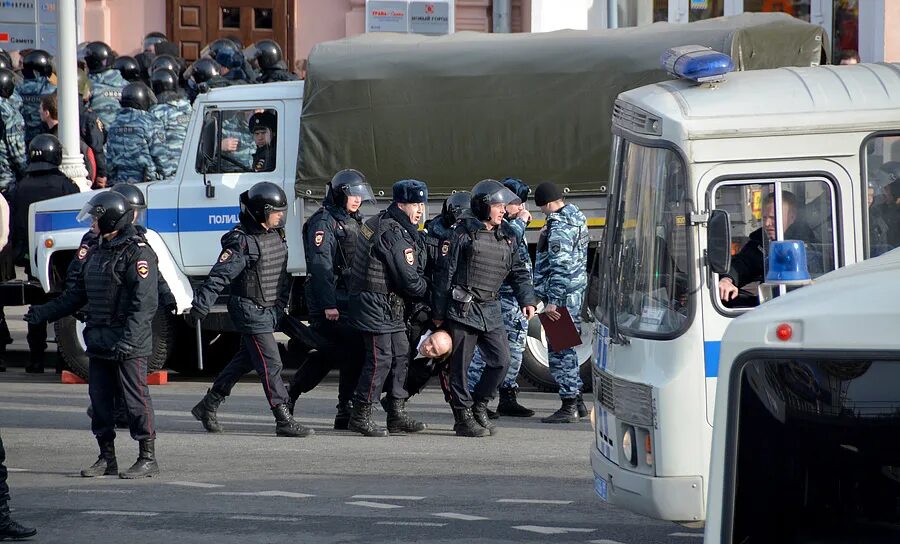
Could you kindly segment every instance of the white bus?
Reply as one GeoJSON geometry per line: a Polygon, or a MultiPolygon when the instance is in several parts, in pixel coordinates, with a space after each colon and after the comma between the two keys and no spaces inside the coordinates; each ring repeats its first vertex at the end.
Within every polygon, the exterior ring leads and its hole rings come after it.
{"type": "Polygon", "coordinates": [[[900,310],[900,249],[886,255],[827,274],[811,285],[772,301],[733,322],[723,336],[712,447],[706,544],[773,542],[787,543],[900,543],[900,310]]]}
{"type": "Polygon", "coordinates": [[[615,107],[612,184],[608,204],[608,229],[599,256],[598,294],[590,306],[597,319],[594,347],[595,437],[590,451],[596,492],[603,500],[651,517],[684,522],[702,521],[706,514],[706,491],[721,338],[729,322],[758,303],[752,282],[743,285],[741,295],[725,304],[719,296],[719,280],[748,258],[738,252],[748,240],[767,244],[765,221],[767,197],[774,194],[777,239],[799,238],[806,243],[813,277],[900,245],[900,227],[895,214],[900,197],[900,114],[900,64],[869,64],[853,66],[829,66],[736,72],[714,85],[675,80],[621,93],[615,107]]]}

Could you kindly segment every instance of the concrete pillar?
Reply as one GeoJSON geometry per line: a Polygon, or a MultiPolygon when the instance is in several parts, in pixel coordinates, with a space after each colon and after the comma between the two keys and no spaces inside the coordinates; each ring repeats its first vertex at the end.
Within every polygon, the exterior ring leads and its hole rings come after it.
{"type": "Polygon", "coordinates": [[[79,139],[79,100],[77,86],[76,25],[75,0],[60,0],[58,4],[58,50],[57,54],[58,96],[58,114],[59,120],[58,133],[64,152],[60,170],[77,184],[82,191],[90,190],[91,186],[80,150],[79,139]]]}

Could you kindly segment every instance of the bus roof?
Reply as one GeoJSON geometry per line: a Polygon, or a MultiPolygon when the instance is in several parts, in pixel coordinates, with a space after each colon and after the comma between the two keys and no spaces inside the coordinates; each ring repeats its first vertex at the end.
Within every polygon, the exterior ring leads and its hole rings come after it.
{"type": "Polygon", "coordinates": [[[661,120],[661,133],[665,136],[681,135],[687,139],[731,138],[752,136],[867,131],[900,127],[900,63],[883,63],[846,66],[792,67],[731,73],[718,85],[699,85],[683,80],[665,82],[646,86],[619,94],[619,100],[642,109],[661,120]]]}

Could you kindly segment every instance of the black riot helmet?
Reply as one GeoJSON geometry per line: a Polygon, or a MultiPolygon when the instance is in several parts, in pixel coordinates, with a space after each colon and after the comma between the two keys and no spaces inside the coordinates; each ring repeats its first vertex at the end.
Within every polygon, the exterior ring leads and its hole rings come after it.
{"type": "Polygon", "coordinates": [[[329,184],[329,188],[327,197],[337,206],[343,208],[346,206],[348,196],[358,196],[364,201],[375,202],[374,194],[371,187],[368,183],[366,177],[360,171],[353,169],[344,169],[337,172],[333,177],[329,184]]]}
{"type": "Polygon", "coordinates": [[[179,73],[179,64],[176,58],[170,55],[163,54],[156,57],[151,64],[149,71],[151,75],[158,70],[167,69],[177,74],[179,73]]]}
{"type": "Polygon", "coordinates": [[[471,206],[472,211],[476,218],[482,221],[487,221],[490,217],[490,209],[493,204],[501,204],[505,205],[513,203],[520,203],[521,199],[515,194],[498,181],[491,179],[486,179],[477,183],[472,189],[471,206]]]}
{"type": "Polygon", "coordinates": [[[208,81],[213,78],[221,75],[221,68],[215,60],[208,58],[201,58],[194,62],[185,74],[185,79],[190,79],[197,85],[208,81]]]}
{"type": "MultiPolygon", "coordinates": [[[[241,213],[250,216],[256,223],[265,223],[272,212],[283,211],[287,210],[288,204],[287,198],[282,188],[274,183],[268,182],[259,182],[240,195],[240,205],[241,213]]],[[[275,226],[278,228],[282,227],[284,220],[282,220],[282,224],[275,226]]]]}
{"type": "Polygon", "coordinates": [[[135,58],[130,56],[121,56],[116,59],[113,64],[113,68],[119,71],[125,80],[131,82],[139,81],[141,78],[141,74],[140,67],[135,58]]]}
{"type": "Polygon", "coordinates": [[[28,53],[23,60],[23,76],[27,79],[31,80],[40,76],[45,77],[49,77],[52,73],[51,55],[46,50],[36,49],[28,53]]]}
{"type": "Polygon", "coordinates": [[[450,227],[459,219],[464,210],[469,209],[471,205],[471,200],[472,194],[467,191],[459,191],[454,193],[444,201],[441,212],[441,216],[445,226],[450,227]]]}
{"type": "Polygon", "coordinates": [[[8,52],[4,51],[5,50],[0,49],[0,68],[6,69],[13,70],[14,68],[11,57],[8,52]]]}
{"type": "Polygon", "coordinates": [[[50,134],[42,134],[33,138],[29,144],[28,155],[28,171],[41,170],[58,167],[62,161],[62,146],[57,137],[50,134]]]}
{"type": "Polygon", "coordinates": [[[153,72],[150,77],[150,83],[153,92],[158,96],[168,92],[174,92],[178,91],[178,78],[174,71],[166,69],[160,69],[153,72]]]}
{"type": "Polygon", "coordinates": [[[154,46],[159,43],[167,41],[167,38],[165,34],[160,32],[149,32],[145,37],[142,43],[143,51],[148,52],[153,51],[154,46]]]}
{"type": "Polygon", "coordinates": [[[134,185],[129,183],[118,183],[110,190],[120,194],[126,198],[133,209],[141,210],[146,208],[146,202],[142,191],[134,185]]]}
{"type": "Polygon", "coordinates": [[[281,47],[276,41],[269,39],[264,39],[257,42],[245,51],[245,57],[251,61],[255,60],[260,69],[265,70],[284,67],[278,64],[283,62],[283,55],[281,47]]]}
{"type": "Polygon", "coordinates": [[[530,187],[521,180],[517,178],[508,178],[503,179],[501,182],[504,186],[514,193],[520,199],[523,204],[527,201],[531,191],[530,187]]]}
{"type": "Polygon", "coordinates": [[[202,58],[206,58],[215,59],[220,51],[224,49],[239,49],[239,45],[235,44],[232,40],[222,38],[212,41],[201,51],[200,56],[202,58]]]}
{"type": "Polygon", "coordinates": [[[13,73],[10,69],[0,68],[0,97],[5,98],[9,98],[15,90],[16,84],[14,71],[13,73]]]}
{"type": "Polygon", "coordinates": [[[114,54],[111,48],[105,42],[96,41],[88,43],[84,51],[84,57],[85,63],[90,73],[99,73],[111,68],[114,61],[114,54]]]}
{"type": "Polygon", "coordinates": [[[127,85],[122,91],[120,102],[121,107],[127,107],[144,111],[148,111],[153,101],[151,90],[142,82],[135,82],[127,85]]]}
{"type": "Polygon", "coordinates": [[[134,217],[133,208],[127,198],[118,192],[110,191],[104,191],[96,194],[84,205],[77,216],[77,220],[82,223],[97,221],[100,235],[108,234],[120,230],[133,221],[134,217]]]}

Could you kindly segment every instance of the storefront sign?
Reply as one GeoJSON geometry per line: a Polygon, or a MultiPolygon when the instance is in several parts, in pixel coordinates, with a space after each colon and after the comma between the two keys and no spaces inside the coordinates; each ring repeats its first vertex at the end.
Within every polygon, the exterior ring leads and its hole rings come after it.
{"type": "Polygon", "coordinates": [[[366,6],[366,24],[367,32],[399,32],[404,33],[408,32],[409,25],[408,12],[408,2],[395,0],[368,0],[366,6]]]}
{"type": "Polygon", "coordinates": [[[434,35],[442,35],[450,33],[450,5],[446,2],[422,1],[410,1],[409,6],[409,16],[410,20],[409,31],[415,33],[434,35]]]}
{"type": "Polygon", "coordinates": [[[453,0],[367,0],[366,7],[366,26],[367,32],[390,32],[413,33],[431,35],[442,35],[454,32],[454,7],[453,0]]]}

